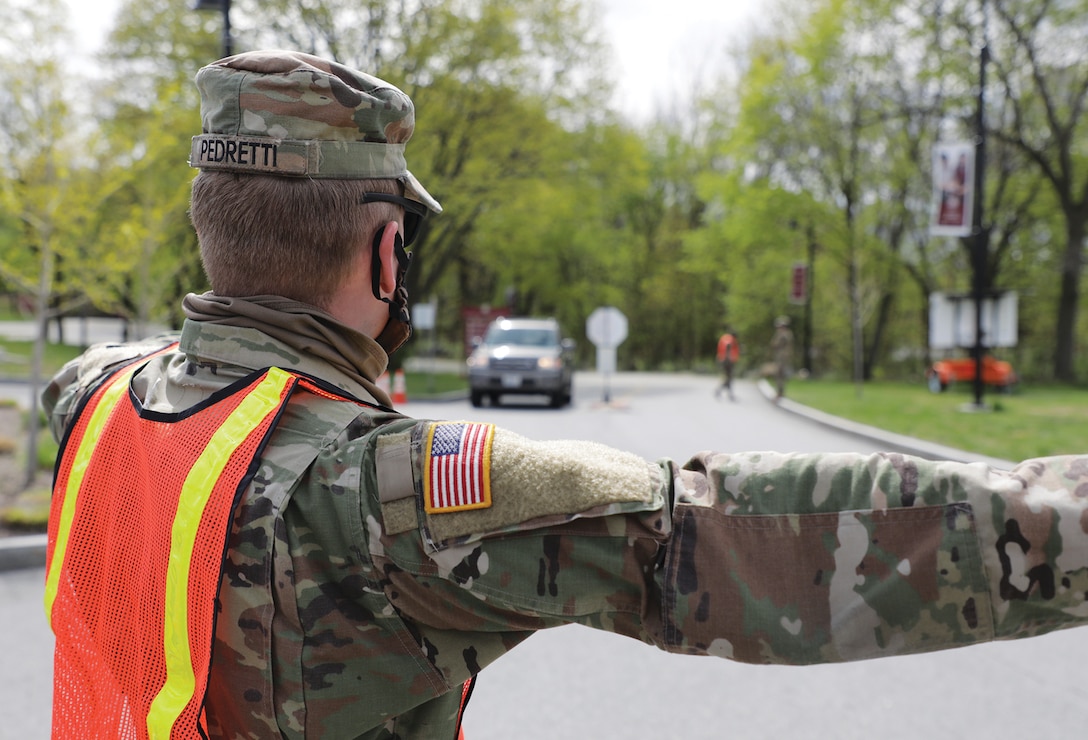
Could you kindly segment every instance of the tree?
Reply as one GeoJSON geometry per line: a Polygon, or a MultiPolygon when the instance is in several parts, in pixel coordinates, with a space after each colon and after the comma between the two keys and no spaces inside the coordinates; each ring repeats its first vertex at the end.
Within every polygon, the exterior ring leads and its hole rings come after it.
{"type": "MultiPolygon", "coordinates": [[[[964,260],[959,246],[928,234],[930,195],[929,152],[934,140],[972,136],[978,65],[962,4],[934,9],[932,3],[877,0],[820,0],[786,2],[787,11],[768,33],[754,36],[743,58],[743,75],[735,95],[717,93],[718,107],[731,123],[717,138],[719,174],[706,177],[703,196],[733,222],[727,230],[743,249],[746,233],[774,243],[775,259],[787,263],[797,258],[785,245],[799,242],[779,226],[785,220],[814,235],[815,261],[821,263],[816,291],[838,284],[831,311],[817,313],[823,322],[822,351],[833,352],[838,342],[827,335],[843,311],[849,313],[852,376],[868,380],[896,347],[926,346],[926,300],[933,289],[963,290],[970,267],[949,270],[964,260]],[[922,317],[911,324],[898,319],[896,304],[922,317]],[[762,206],[773,201],[780,208],[801,209],[776,213],[762,206]]],[[[1036,174],[1024,166],[1029,155],[1007,135],[989,146],[984,228],[993,240],[985,270],[988,284],[995,285],[1014,259],[1021,265],[1014,284],[1038,294],[1032,282],[1049,261],[1025,256],[1046,254],[1045,238],[1051,222],[1038,204],[1061,199],[1041,198],[1036,174]]],[[[1047,130],[1038,114],[1035,126],[1027,125],[1024,98],[1038,103],[1038,95],[991,96],[987,114],[995,132],[1018,120],[1034,133],[1047,130]]],[[[743,280],[748,291],[763,281],[751,279],[752,262],[730,275],[730,296],[739,294],[733,286],[743,280]]],[[[1069,87],[1068,99],[1079,102],[1085,84],[1069,87]]],[[[1049,86],[1058,78],[1043,70],[1037,83],[1049,86]]],[[[1072,51],[1065,47],[1062,58],[1075,59],[1072,51]]],[[[1080,26],[1070,22],[1073,36],[1080,26]]]]}
{"type": "Polygon", "coordinates": [[[1085,238],[1088,233],[1088,163],[1083,144],[1088,134],[1088,112],[1084,109],[1088,90],[1088,60],[1083,53],[1088,37],[1088,3],[1045,0],[994,0],[994,49],[991,59],[1003,95],[1008,104],[1008,113],[995,122],[990,134],[1020,149],[1042,174],[1054,194],[1064,220],[1064,244],[1059,273],[1060,292],[1054,348],[1054,376],[1069,382],[1076,379],[1075,357],[1076,329],[1084,258],[1085,238]]]}
{"type": "Polygon", "coordinates": [[[199,98],[192,80],[198,68],[219,57],[219,37],[211,28],[221,21],[212,14],[194,12],[188,4],[159,0],[153,3],[126,0],[119,13],[103,58],[104,76],[97,114],[102,122],[100,134],[91,144],[103,182],[94,227],[95,238],[105,249],[108,268],[96,283],[93,300],[99,308],[134,320],[136,334],[143,335],[151,324],[181,325],[180,298],[207,285],[187,212],[190,184],[195,172],[187,166],[191,137],[200,132],[199,98]]]}
{"type": "Polygon", "coordinates": [[[425,296],[435,291],[441,278],[472,248],[488,252],[495,246],[474,240],[478,222],[523,187],[533,189],[536,181],[558,173],[566,164],[553,154],[564,127],[585,122],[594,115],[594,93],[601,88],[595,62],[603,52],[590,29],[596,28],[584,3],[564,0],[423,0],[397,3],[322,1],[304,6],[282,0],[240,5],[255,20],[252,31],[240,31],[266,44],[284,45],[339,60],[397,84],[411,96],[418,110],[417,135],[409,146],[411,169],[447,208],[442,217],[425,222],[409,277],[411,294],[425,296]]]}
{"type": "Polygon", "coordinates": [[[58,0],[41,0],[35,2],[0,6],[0,124],[0,140],[9,156],[4,160],[0,207],[6,216],[19,224],[17,236],[0,255],[0,276],[20,293],[33,295],[37,323],[31,369],[31,401],[26,485],[33,482],[37,468],[38,392],[42,382],[42,361],[51,312],[60,308],[52,304],[55,296],[54,269],[57,258],[71,242],[71,222],[68,216],[72,194],[68,174],[77,152],[70,144],[74,123],[70,117],[63,66],[66,31],[63,24],[64,10],[58,0]]]}
{"type": "MultiPolygon", "coordinates": [[[[803,13],[798,4],[771,36],[758,39],[752,46],[746,79],[742,81],[738,128],[742,131],[725,145],[726,156],[745,172],[744,183],[796,194],[806,193],[821,205],[821,217],[799,220],[786,213],[777,218],[823,230],[813,235],[821,243],[823,259],[832,259],[838,268],[835,274],[823,272],[825,284],[841,279],[849,316],[852,375],[859,384],[865,373],[863,329],[875,302],[869,297],[881,289],[865,265],[877,257],[874,237],[863,214],[876,201],[872,196],[882,184],[872,165],[884,144],[879,80],[864,53],[866,35],[849,2],[831,0],[803,13]],[[832,211],[839,215],[833,222],[823,217],[832,211]]],[[[784,282],[786,265],[780,270],[784,282]]]]}

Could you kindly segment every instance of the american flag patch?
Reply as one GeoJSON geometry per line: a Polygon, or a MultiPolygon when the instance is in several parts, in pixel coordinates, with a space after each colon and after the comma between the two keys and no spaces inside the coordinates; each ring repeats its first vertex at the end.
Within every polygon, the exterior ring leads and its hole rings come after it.
{"type": "Polygon", "coordinates": [[[495,427],[490,424],[463,422],[437,422],[432,425],[427,436],[425,453],[425,510],[429,513],[450,512],[491,507],[490,477],[491,450],[495,427]]]}

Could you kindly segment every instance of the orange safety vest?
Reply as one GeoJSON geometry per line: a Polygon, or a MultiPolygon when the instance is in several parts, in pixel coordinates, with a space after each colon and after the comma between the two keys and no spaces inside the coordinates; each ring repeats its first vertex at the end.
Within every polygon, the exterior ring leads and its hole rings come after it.
{"type": "Polygon", "coordinates": [[[108,379],[94,392],[69,431],[59,461],[50,518],[47,554],[46,609],[55,637],[53,734],[63,738],[172,738],[197,737],[208,676],[220,574],[234,504],[254,473],[253,465],[298,377],[273,367],[228,395],[176,416],[143,411],[128,390],[135,364],[108,379]]]}
{"type": "MultiPolygon", "coordinates": [[[[209,675],[219,585],[233,511],[252,478],[264,446],[290,395],[298,387],[332,399],[351,400],[317,386],[309,379],[274,367],[237,383],[180,415],[145,411],[128,389],[139,360],[109,377],[91,395],[69,429],[59,457],[48,531],[45,606],[56,640],[54,667],[53,736],[59,738],[207,738],[203,707],[209,675]]],[[[463,714],[472,681],[464,685],[461,708],[463,714]]]]}
{"type": "Polygon", "coordinates": [[[730,334],[723,334],[719,340],[717,350],[717,362],[723,362],[727,360],[735,364],[739,358],[739,346],[734,335],[730,334]]]}

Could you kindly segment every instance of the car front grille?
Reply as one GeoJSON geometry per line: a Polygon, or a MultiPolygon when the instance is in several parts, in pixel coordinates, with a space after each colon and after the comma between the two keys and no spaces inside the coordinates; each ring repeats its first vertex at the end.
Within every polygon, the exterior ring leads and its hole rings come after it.
{"type": "Polygon", "coordinates": [[[493,358],[490,363],[491,370],[522,372],[536,370],[537,366],[537,360],[529,358],[502,358],[504,359],[493,358]]]}

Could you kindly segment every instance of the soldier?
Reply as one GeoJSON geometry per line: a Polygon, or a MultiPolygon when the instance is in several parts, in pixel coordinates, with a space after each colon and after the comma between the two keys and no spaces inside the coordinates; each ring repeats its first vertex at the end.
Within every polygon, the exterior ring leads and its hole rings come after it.
{"type": "Polygon", "coordinates": [[[789,319],[785,316],[780,316],[774,322],[775,330],[771,340],[771,352],[774,364],[774,375],[776,395],[776,399],[780,399],[784,396],[786,381],[790,374],[792,366],[793,345],[794,341],[792,332],[789,327],[789,319]]]}
{"type": "Polygon", "coordinates": [[[137,344],[94,347],[64,368],[44,393],[53,431],[63,439],[50,524],[45,604],[57,639],[53,731],[63,737],[157,736],[375,738],[455,738],[474,676],[536,630],[574,622],[636,638],[666,651],[756,663],[802,664],[875,658],[1027,636],[1088,621],[1088,458],[1031,459],[1008,471],[886,454],[699,453],[687,462],[651,462],[599,444],[533,441],[488,424],[411,419],[397,413],[374,382],[409,331],[403,277],[421,216],[441,208],[405,167],[404,148],[415,126],[412,101],[389,83],[315,57],[289,52],[252,52],[228,58],[199,70],[204,133],[193,140],[192,218],[213,291],[183,300],[187,318],[179,336],[137,344]]]}

